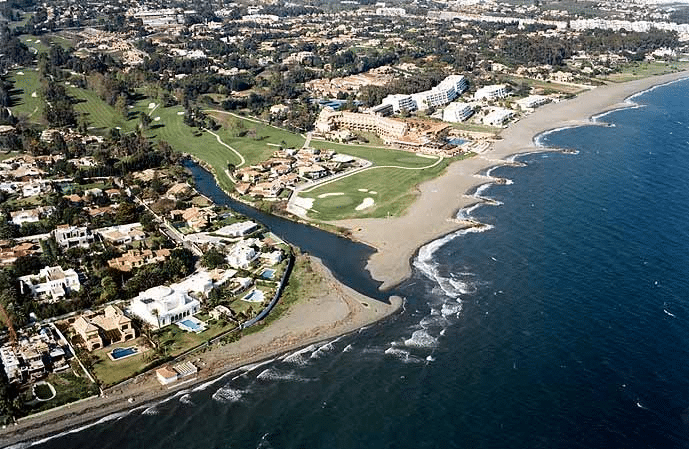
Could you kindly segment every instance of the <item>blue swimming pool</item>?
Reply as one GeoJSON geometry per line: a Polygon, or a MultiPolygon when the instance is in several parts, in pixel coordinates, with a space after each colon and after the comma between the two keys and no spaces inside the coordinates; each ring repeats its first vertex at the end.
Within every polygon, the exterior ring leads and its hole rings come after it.
{"type": "Polygon", "coordinates": [[[194,321],[190,319],[187,319],[180,321],[181,324],[190,329],[194,332],[199,332],[203,330],[203,327],[194,321]]]}
{"type": "Polygon", "coordinates": [[[264,293],[260,290],[254,289],[242,299],[245,301],[252,302],[262,302],[264,299],[264,293]]]}
{"type": "Polygon", "coordinates": [[[266,269],[261,273],[261,277],[264,279],[273,279],[275,274],[275,270],[273,269],[266,269]]]}
{"type": "Polygon", "coordinates": [[[115,348],[111,351],[110,355],[113,360],[116,360],[133,355],[137,353],[138,353],[138,349],[135,347],[129,347],[127,348],[115,348]]]}

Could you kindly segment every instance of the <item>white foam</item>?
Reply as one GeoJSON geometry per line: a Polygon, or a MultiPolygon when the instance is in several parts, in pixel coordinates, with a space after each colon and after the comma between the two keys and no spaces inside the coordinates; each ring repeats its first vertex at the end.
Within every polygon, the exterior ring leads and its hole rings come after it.
{"type": "Polygon", "coordinates": [[[193,401],[191,399],[191,395],[187,393],[187,394],[182,395],[179,400],[180,402],[186,405],[194,405],[193,401]]]}
{"type": "Polygon", "coordinates": [[[450,303],[444,303],[442,307],[441,312],[443,316],[449,316],[454,315],[459,316],[460,313],[462,309],[462,304],[458,302],[457,303],[453,303],[449,302],[450,303]]]}
{"type": "Polygon", "coordinates": [[[154,405],[145,409],[142,413],[144,415],[151,415],[151,416],[160,414],[159,413],[159,410],[156,409],[156,405],[154,405]]]}
{"type": "Polygon", "coordinates": [[[416,357],[411,355],[407,350],[400,349],[393,347],[391,347],[385,350],[384,354],[395,357],[404,362],[405,363],[417,363],[421,361],[420,359],[416,357]]]}
{"type": "Polygon", "coordinates": [[[307,382],[311,380],[297,375],[294,371],[290,371],[286,372],[280,371],[274,368],[268,368],[259,374],[256,378],[265,381],[288,381],[307,382]]]}
{"type": "Polygon", "coordinates": [[[424,330],[416,330],[412,335],[410,339],[405,340],[405,345],[409,347],[420,348],[431,348],[437,346],[437,339],[433,337],[424,330]]]}
{"type": "Polygon", "coordinates": [[[327,343],[318,348],[317,350],[312,353],[310,358],[313,359],[317,359],[321,357],[329,352],[331,352],[334,348],[331,343],[327,343]]]}
{"type": "Polygon", "coordinates": [[[342,352],[344,353],[345,352],[350,352],[353,348],[354,347],[350,344],[348,344],[343,350],[342,352]]]}
{"type": "Polygon", "coordinates": [[[314,351],[316,345],[311,345],[307,347],[290,354],[282,358],[282,362],[289,363],[300,365],[304,365],[308,363],[308,359],[304,357],[305,353],[314,351]]]}
{"type": "Polygon", "coordinates": [[[456,216],[456,219],[461,220],[473,220],[473,216],[472,215],[475,210],[484,205],[484,203],[477,203],[470,206],[463,208],[459,210],[456,216]]]}
{"type": "Polygon", "coordinates": [[[224,403],[232,403],[239,402],[248,392],[248,390],[235,389],[228,386],[224,386],[216,391],[211,398],[217,402],[224,403]]]}

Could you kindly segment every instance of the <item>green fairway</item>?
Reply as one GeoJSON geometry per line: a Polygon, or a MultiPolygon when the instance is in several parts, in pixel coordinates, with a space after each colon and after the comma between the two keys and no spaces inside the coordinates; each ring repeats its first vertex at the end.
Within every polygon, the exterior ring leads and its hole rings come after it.
{"type": "Polygon", "coordinates": [[[50,42],[50,38],[46,36],[22,35],[20,37],[20,41],[26,45],[32,53],[36,54],[41,53],[45,53],[49,50],[50,42]]]}
{"type": "Polygon", "coordinates": [[[180,105],[168,108],[156,108],[151,115],[152,120],[149,134],[153,139],[167,141],[175,150],[192,155],[206,162],[212,166],[220,182],[221,187],[231,190],[233,185],[225,172],[228,162],[237,165],[241,162],[237,155],[219,143],[213,135],[188,126],[183,121],[183,114],[184,110],[180,105]],[[156,120],[157,116],[161,118],[156,120]]]}
{"type": "Polygon", "coordinates": [[[139,122],[136,118],[127,120],[118,110],[108,104],[103,100],[93,91],[76,87],[72,85],[66,85],[68,94],[76,100],[74,110],[85,115],[90,128],[95,128],[94,132],[104,133],[110,129],[119,127],[124,132],[129,132],[134,130],[139,122]]]}
{"type": "Polygon", "coordinates": [[[288,148],[301,148],[304,143],[304,138],[294,133],[265,124],[227,114],[216,112],[208,112],[223,128],[217,132],[223,141],[237,150],[245,157],[247,165],[265,160],[271,157],[279,145],[288,148]]]}
{"type": "Polygon", "coordinates": [[[10,73],[9,79],[14,83],[13,87],[15,91],[13,95],[14,105],[10,108],[13,114],[17,116],[25,116],[31,121],[39,123],[43,121],[42,113],[43,109],[43,101],[40,95],[41,86],[39,73],[34,68],[20,68],[10,73]]]}
{"type": "Polygon", "coordinates": [[[322,221],[329,221],[347,218],[382,217],[399,215],[409,206],[416,196],[415,186],[442,173],[452,159],[437,160],[419,156],[413,153],[393,150],[357,148],[357,151],[348,151],[342,148],[341,152],[367,158],[375,163],[373,167],[301,193],[301,197],[314,199],[313,205],[307,216],[322,221]],[[405,167],[400,169],[386,166],[405,167]]]}

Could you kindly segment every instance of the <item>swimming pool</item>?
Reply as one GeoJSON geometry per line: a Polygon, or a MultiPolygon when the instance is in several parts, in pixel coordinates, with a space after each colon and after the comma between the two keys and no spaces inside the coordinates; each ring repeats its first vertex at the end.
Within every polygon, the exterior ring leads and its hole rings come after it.
{"type": "Polygon", "coordinates": [[[137,347],[133,346],[132,347],[122,348],[115,348],[110,351],[110,357],[112,360],[116,360],[130,356],[138,353],[137,347]]]}
{"type": "Polygon", "coordinates": [[[261,273],[261,277],[264,279],[273,279],[275,274],[275,270],[273,269],[266,269],[261,273]]]}
{"type": "Polygon", "coordinates": [[[181,324],[189,329],[194,332],[200,332],[205,329],[204,328],[203,326],[196,322],[188,318],[179,322],[181,324]]]}
{"type": "Polygon", "coordinates": [[[250,293],[245,296],[245,297],[241,299],[248,302],[262,302],[264,299],[264,295],[263,291],[255,289],[253,289],[250,293]]]}

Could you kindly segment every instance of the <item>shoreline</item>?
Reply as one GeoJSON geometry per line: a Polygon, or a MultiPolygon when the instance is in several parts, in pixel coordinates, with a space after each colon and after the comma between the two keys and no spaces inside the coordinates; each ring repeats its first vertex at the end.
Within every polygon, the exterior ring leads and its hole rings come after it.
{"type": "MultiPolygon", "coordinates": [[[[451,164],[442,175],[418,186],[419,196],[403,216],[394,218],[339,220],[331,224],[350,228],[352,238],[376,248],[366,267],[374,279],[384,282],[379,289],[385,292],[410,276],[413,257],[428,243],[463,229],[480,226],[480,223],[456,218],[460,210],[487,202],[478,195],[468,193],[482,185],[495,183],[499,179],[490,175],[490,168],[514,163],[514,156],[557,149],[538,147],[537,137],[562,128],[596,124],[598,118],[611,111],[634,106],[633,97],[655,87],[689,77],[689,70],[620,84],[607,85],[585,92],[570,100],[545,105],[500,133],[502,140],[496,142],[484,153],[451,164]]],[[[167,388],[157,382],[154,371],[140,375],[125,384],[107,389],[104,396],[83,401],[22,419],[19,423],[0,430],[3,448],[21,443],[18,447],[27,447],[36,442],[72,432],[158,404],[195,387],[208,387],[232,371],[255,364],[266,363],[283,354],[348,334],[389,317],[399,310],[404,301],[398,297],[390,297],[390,305],[371,299],[336,280],[327,268],[316,258],[310,257],[312,267],[321,276],[320,295],[303,299],[292,305],[286,313],[267,327],[243,337],[239,342],[220,346],[189,356],[200,369],[198,377],[167,388]]],[[[211,170],[217,183],[217,175],[211,170]]]]}
{"type": "Polygon", "coordinates": [[[374,279],[382,282],[380,289],[385,292],[396,286],[411,275],[412,260],[422,247],[433,241],[466,228],[478,225],[474,222],[457,219],[460,210],[486,201],[468,193],[482,185],[495,183],[498,179],[484,173],[492,168],[513,163],[516,156],[529,153],[559,150],[538,146],[538,137],[563,128],[604,124],[599,119],[609,112],[636,106],[633,99],[651,89],[689,77],[689,70],[616,84],[609,84],[581,93],[575,98],[542,106],[531,114],[512,124],[500,133],[501,140],[494,142],[488,150],[471,158],[453,162],[442,175],[418,186],[418,196],[403,216],[388,218],[372,218],[339,220],[330,223],[350,229],[353,239],[369,245],[377,249],[368,262],[366,268],[374,279]]]}
{"type": "Polygon", "coordinates": [[[129,381],[105,390],[103,396],[85,400],[21,419],[17,424],[0,429],[1,447],[25,447],[106,421],[119,418],[139,409],[151,407],[174,396],[195,388],[208,387],[219,381],[231,371],[272,360],[284,354],[355,332],[363,327],[379,322],[397,312],[403,304],[403,298],[392,296],[388,305],[359,293],[337,281],[329,270],[317,258],[302,255],[309,260],[311,268],[318,278],[317,293],[296,302],[279,318],[260,330],[243,336],[238,342],[216,346],[207,351],[199,351],[187,357],[200,369],[198,375],[190,380],[165,387],[159,384],[153,370],[136,377],[129,381]]]}

